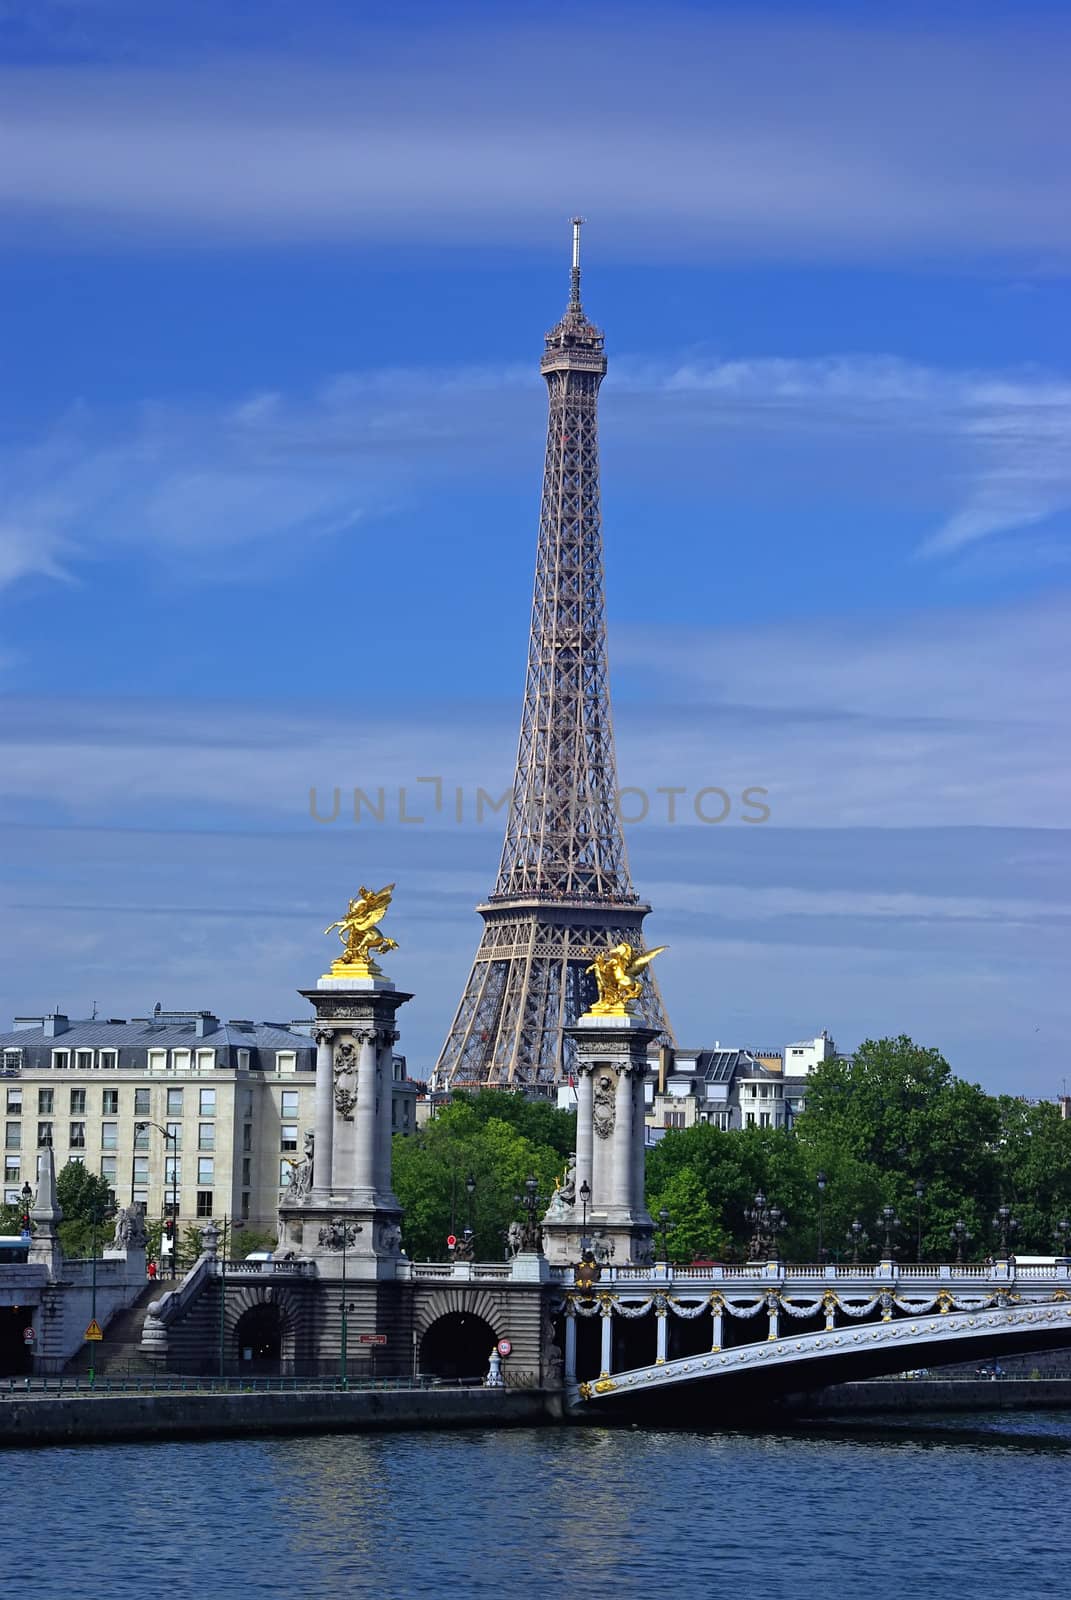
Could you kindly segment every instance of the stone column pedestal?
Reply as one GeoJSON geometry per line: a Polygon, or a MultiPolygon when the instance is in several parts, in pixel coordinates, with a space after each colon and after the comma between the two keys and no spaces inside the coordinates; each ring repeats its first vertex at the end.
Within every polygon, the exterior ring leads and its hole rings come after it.
{"type": "Polygon", "coordinates": [[[586,1014],[565,1032],[575,1041],[578,1082],[577,1156],[574,1193],[565,1200],[557,1196],[543,1221],[544,1247],[549,1263],[560,1266],[580,1259],[585,1228],[580,1188],[586,1180],[591,1191],[586,1213],[586,1235],[598,1260],[615,1265],[648,1265],[653,1259],[653,1224],[643,1202],[643,1084],[648,1070],[647,1049],[659,1032],[635,1016],[603,1017],[586,1014]]]}
{"type": "Polygon", "coordinates": [[[314,1258],[325,1277],[341,1276],[343,1231],[345,1238],[345,1275],[357,1279],[392,1277],[401,1255],[401,1208],[393,1191],[391,1172],[392,1048],[397,1038],[394,1015],[410,997],[383,977],[338,979],[327,975],[313,989],[299,991],[315,1010],[318,1047],[314,1144],[311,1175],[296,1166],[294,1183],[280,1198],[278,1257],[314,1258]]]}

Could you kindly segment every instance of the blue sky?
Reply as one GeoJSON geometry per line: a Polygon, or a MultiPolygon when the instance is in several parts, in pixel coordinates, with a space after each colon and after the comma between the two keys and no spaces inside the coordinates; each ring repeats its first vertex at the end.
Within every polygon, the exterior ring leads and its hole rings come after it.
{"type": "Polygon", "coordinates": [[[1062,1088],[1070,877],[1067,841],[1071,460],[1067,79],[1071,20],[1057,4],[733,5],[194,4],[0,0],[3,397],[0,401],[0,580],[7,954],[0,980],[0,1012],[206,1004],[233,1015],[289,1016],[326,955],[319,932],[358,881],[397,879],[394,976],[415,991],[403,1034],[415,1070],[432,1064],[479,936],[473,906],[494,881],[501,819],[472,820],[476,787],[502,792],[515,750],[542,457],[541,337],[565,303],[569,215],[584,213],[586,308],[608,330],[601,430],[612,659],[622,781],[642,787],[769,789],[769,824],[667,822],[664,796],[628,835],[636,884],[656,906],[648,932],[670,946],[661,981],[682,1041],[775,1044],[828,1027],[845,1047],[869,1033],[908,1031],[990,1086],[1042,1095],[1062,1088]],[[398,790],[432,775],[465,794],[464,822],[398,823],[398,790]],[[388,821],[315,823],[308,797],[384,787],[388,821]]]}

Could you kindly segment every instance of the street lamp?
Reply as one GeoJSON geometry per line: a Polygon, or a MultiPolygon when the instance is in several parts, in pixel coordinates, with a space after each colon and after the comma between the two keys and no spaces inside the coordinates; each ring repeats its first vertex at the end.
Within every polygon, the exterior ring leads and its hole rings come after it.
{"type": "Polygon", "coordinates": [[[660,1236],[661,1248],[661,1258],[663,1265],[668,1266],[668,1234],[670,1230],[671,1222],[670,1211],[663,1205],[658,1214],[657,1230],[660,1236]]]}
{"type": "Polygon", "coordinates": [[[591,1188],[586,1178],[580,1185],[578,1193],[582,1208],[582,1230],[580,1242],[581,1255],[586,1255],[590,1245],[587,1235],[587,1216],[591,1199],[591,1188]]]}
{"type": "Polygon", "coordinates": [[[1019,1223],[1012,1215],[1010,1206],[1001,1205],[997,1209],[992,1225],[998,1230],[999,1236],[1000,1259],[1007,1259],[1009,1254],[1011,1237],[1018,1231],[1019,1223]]]}
{"type": "Polygon", "coordinates": [[[22,1205],[21,1218],[21,1231],[25,1236],[30,1234],[30,1210],[33,1200],[33,1189],[27,1180],[23,1185],[21,1192],[22,1205]]]}
{"type": "Polygon", "coordinates": [[[777,1234],[785,1229],[785,1219],[779,1207],[769,1204],[764,1193],[760,1190],[755,1194],[753,1206],[745,1210],[745,1218],[752,1227],[753,1235],[749,1245],[750,1260],[778,1259],[777,1234]]]}
{"type": "Polygon", "coordinates": [[[827,1184],[827,1177],[825,1171],[820,1169],[816,1175],[816,1184],[818,1192],[818,1260],[821,1265],[824,1261],[825,1253],[823,1242],[824,1220],[824,1197],[827,1184]]]}
{"type": "Polygon", "coordinates": [[[541,1202],[538,1193],[538,1181],[531,1173],[525,1180],[523,1195],[517,1194],[514,1198],[515,1206],[523,1208],[526,1220],[522,1226],[521,1251],[539,1251],[541,1247],[541,1231],[537,1218],[541,1202]]]}
{"type": "MultiPolygon", "coordinates": [[[[93,1199],[90,1217],[92,1226],[91,1241],[91,1326],[95,1330],[97,1306],[97,1266],[98,1228],[100,1223],[115,1207],[110,1207],[98,1199],[93,1199]]],[[[90,1388],[95,1384],[95,1357],[96,1339],[90,1341],[88,1377],[90,1388]]]]}
{"type": "Polygon", "coordinates": [[[1056,1254],[1060,1256],[1066,1256],[1068,1252],[1069,1238],[1071,1234],[1071,1222],[1065,1217],[1056,1223],[1054,1227],[1054,1241],[1056,1254]]]}
{"type": "Polygon", "coordinates": [[[854,1265],[859,1265],[860,1251],[869,1240],[863,1225],[859,1219],[854,1219],[848,1228],[848,1236],[852,1251],[851,1260],[854,1265]]]}
{"type": "Polygon", "coordinates": [[[917,1179],[914,1188],[914,1192],[916,1203],[916,1258],[917,1262],[922,1262],[922,1203],[925,1192],[925,1187],[921,1179],[917,1179]]]}
{"type": "Polygon", "coordinates": [[[893,1251],[893,1244],[892,1239],[893,1233],[899,1229],[901,1225],[894,1208],[889,1204],[882,1208],[879,1218],[879,1223],[884,1230],[883,1259],[891,1258],[893,1251]]]}
{"type": "Polygon", "coordinates": [[[971,1236],[970,1232],[962,1219],[957,1219],[950,1230],[950,1240],[955,1245],[956,1253],[955,1260],[957,1265],[962,1265],[964,1245],[970,1240],[971,1236]]]}
{"type": "MultiPolygon", "coordinates": [[[[135,1146],[137,1133],[142,1129],[153,1127],[162,1133],[165,1139],[173,1144],[172,1153],[171,1188],[172,1192],[171,1209],[172,1229],[170,1259],[171,1277],[173,1282],[177,1277],[178,1223],[178,1199],[179,1133],[177,1129],[173,1132],[161,1124],[150,1119],[143,1119],[134,1124],[135,1146]]],[[[134,1202],[134,1157],[132,1157],[131,1190],[131,1206],[134,1202]]]]}
{"type": "Polygon", "coordinates": [[[469,1243],[473,1245],[473,1204],[477,1183],[475,1176],[470,1172],[466,1179],[465,1184],[467,1203],[467,1222],[466,1233],[469,1243]]]}

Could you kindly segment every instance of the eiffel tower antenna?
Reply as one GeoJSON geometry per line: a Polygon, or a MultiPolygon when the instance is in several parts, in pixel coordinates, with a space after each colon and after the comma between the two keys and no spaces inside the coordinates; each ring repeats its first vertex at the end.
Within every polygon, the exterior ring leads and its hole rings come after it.
{"type": "MultiPolygon", "coordinates": [[[[541,371],[549,390],[548,426],[525,692],[514,782],[496,888],[479,910],[485,921],[483,937],[433,1079],[439,1087],[490,1086],[549,1093],[561,1073],[570,1071],[573,1045],[562,1033],[596,996],[588,968],[593,952],[623,940],[642,949],[642,922],[650,909],[633,890],[617,803],[617,778],[607,656],[597,428],[597,397],[607,367],[603,333],[586,318],[580,301],[580,219],[574,219],[569,303],[563,317],[546,336],[541,371]]],[[[648,1022],[672,1038],[654,976],[647,967],[641,1008],[648,1022]]]]}

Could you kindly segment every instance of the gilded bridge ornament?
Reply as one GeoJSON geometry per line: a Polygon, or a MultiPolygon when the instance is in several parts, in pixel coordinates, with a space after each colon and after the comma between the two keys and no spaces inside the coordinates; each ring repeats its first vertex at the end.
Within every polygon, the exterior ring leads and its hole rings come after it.
{"type": "Polygon", "coordinates": [[[342,955],[332,964],[330,976],[358,978],[382,976],[382,971],[370,955],[372,951],[386,952],[398,948],[396,941],[378,932],[378,926],[391,902],[394,887],[393,883],[376,892],[362,886],[357,897],[350,899],[347,914],[324,930],[325,935],[337,929],[343,945],[342,955]]]}
{"type": "Polygon", "coordinates": [[[599,998],[590,1010],[589,1015],[621,1017],[635,1015],[634,1003],[642,994],[640,975],[648,964],[668,946],[661,946],[647,952],[639,953],[628,941],[623,941],[610,949],[595,956],[593,963],[586,970],[595,974],[599,998]]]}

